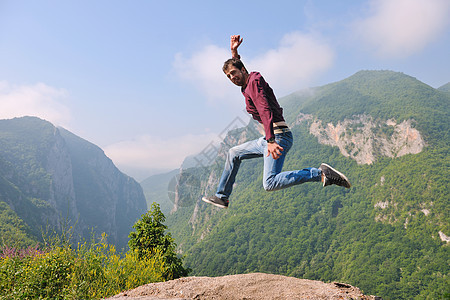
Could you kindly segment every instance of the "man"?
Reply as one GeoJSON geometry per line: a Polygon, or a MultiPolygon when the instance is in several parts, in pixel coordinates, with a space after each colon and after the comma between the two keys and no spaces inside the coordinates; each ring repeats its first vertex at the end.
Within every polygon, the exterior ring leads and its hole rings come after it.
{"type": "Polygon", "coordinates": [[[264,163],[263,186],[266,191],[272,191],[307,182],[322,182],[324,186],[335,184],[349,189],[351,185],[346,176],[324,163],[318,168],[307,168],[300,170],[282,172],[283,163],[287,154],[293,143],[293,136],[283,117],[282,110],[271,88],[258,71],[248,73],[240,58],[237,50],[243,40],[239,35],[232,35],[231,40],[231,48],[232,58],[224,63],[223,70],[226,76],[236,85],[240,87],[245,99],[247,112],[251,114],[254,119],[263,125],[266,136],[231,148],[228,153],[224,169],[215,195],[208,197],[203,197],[202,200],[222,208],[227,208],[235,179],[241,160],[264,156],[264,163]]]}

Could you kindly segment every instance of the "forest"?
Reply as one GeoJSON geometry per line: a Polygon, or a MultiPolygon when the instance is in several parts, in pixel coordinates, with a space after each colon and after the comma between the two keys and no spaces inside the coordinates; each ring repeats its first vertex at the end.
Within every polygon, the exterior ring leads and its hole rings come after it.
{"type": "MultiPolygon", "coordinates": [[[[367,294],[377,295],[387,299],[438,299],[450,296],[449,265],[450,258],[449,245],[439,237],[439,232],[449,234],[449,180],[447,175],[450,165],[449,150],[450,98],[448,93],[436,90],[407,75],[389,71],[361,71],[345,80],[318,88],[312,93],[295,93],[280,100],[288,122],[293,125],[294,145],[287,156],[284,169],[291,170],[318,166],[323,162],[329,163],[347,175],[353,186],[349,191],[334,186],[325,188],[316,183],[309,183],[274,192],[265,192],[262,186],[262,160],[250,160],[242,162],[228,209],[220,210],[198,201],[198,194],[182,195],[190,205],[181,205],[176,212],[168,216],[168,225],[185,258],[186,265],[193,270],[194,275],[216,276],[228,274],[264,272],[325,281],[341,281],[357,286],[367,294]],[[357,164],[352,158],[343,156],[337,147],[323,145],[308,131],[312,120],[335,123],[362,113],[378,120],[410,120],[425,138],[427,145],[420,154],[409,154],[399,157],[380,157],[372,164],[357,164]],[[295,122],[299,114],[310,114],[314,119],[295,122]]],[[[219,155],[212,167],[183,170],[188,177],[200,179],[204,194],[213,192],[224,161],[223,155],[219,155]]],[[[389,128],[380,126],[380,135],[389,136],[389,128]]]]}

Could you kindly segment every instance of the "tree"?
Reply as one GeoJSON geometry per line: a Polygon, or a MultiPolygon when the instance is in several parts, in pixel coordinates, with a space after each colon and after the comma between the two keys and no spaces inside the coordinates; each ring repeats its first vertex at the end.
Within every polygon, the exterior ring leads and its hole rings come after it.
{"type": "Polygon", "coordinates": [[[165,217],[161,211],[158,203],[154,202],[148,212],[142,215],[141,219],[136,222],[133,226],[134,230],[129,235],[130,239],[128,243],[131,251],[137,251],[139,259],[154,255],[157,251],[163,254],[166,271],[164,274],[164,279],[169,280],[189,275],[189,270],[184,268],[182,264],[182,259],[178,257],[175,251],[176,245],[170,233],[165,233],[167,226],[163,224],[165,217]]]}

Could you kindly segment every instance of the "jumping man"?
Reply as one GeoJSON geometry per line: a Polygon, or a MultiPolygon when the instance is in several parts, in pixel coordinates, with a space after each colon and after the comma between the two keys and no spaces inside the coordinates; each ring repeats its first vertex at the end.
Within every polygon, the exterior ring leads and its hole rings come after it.
{"type": "Polygon", "coordinates": [[[349,189],[351,185],[346,176],[326,164],[322,163],[319,168],[307,168],[300,170],[282,172],[283,163],[287,154],[293,143],[293,136],[283,117],[283,110],[280,106],[274,94],[272,89],[259,72],[248,73],[240,58],[237,50],[243,40],[239,35],[232,35],[230,44],[232,57],[223,64],[223,72],[234,84],[240,87],[245,98],[246,110],[257,121],[263,125],[265,133],[264,137],[233,147],[229,150],[223,172],[215,195],[208,197],[203,197],[202,200],[222,208],[227,208],[235,179],[242,160],[258,157],[264,157],[264,163],[263,186],[266,191],[273,191],[308,182],[322,182],[324,186],[335,184],[349,189]]]}

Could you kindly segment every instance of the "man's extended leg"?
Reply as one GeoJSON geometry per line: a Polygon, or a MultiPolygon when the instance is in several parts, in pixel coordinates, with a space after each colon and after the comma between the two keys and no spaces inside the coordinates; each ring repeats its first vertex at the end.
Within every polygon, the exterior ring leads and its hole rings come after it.
{"type": "MultiPolygon", "coordinates": [[[[276,142],[284,149],[281,156],[276,160],[269,156],[264,156],[264,167],[263,186],[266,191],[272,191],[307,182],[317,182],[321,181],[321,170],[316,168],[307,168],[300,170],[288,171],[282,172],[282,169],[286,155],[291,147],[293,142],[293,137],[291,132],[286,132],[281,134],[276,134],[276,142]]],[[[265,144],[266,148],[267,144],[265,144]]]]}

